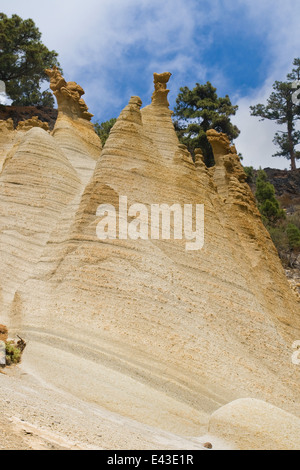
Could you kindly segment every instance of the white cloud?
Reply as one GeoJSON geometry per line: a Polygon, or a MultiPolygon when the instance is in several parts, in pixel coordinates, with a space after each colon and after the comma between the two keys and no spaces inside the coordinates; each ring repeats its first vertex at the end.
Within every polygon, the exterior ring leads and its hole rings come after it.
{"type": "MultiPolygon", "coordinates": [[[[282,157],[271,157],[280,149],[272,143],[274,136],[277,131],[286,131],[286,127],[279,125],[274,121],[265,120],[263,121],[258,117],[250,116],[250,106],[260,103],[266,104],[268,98],[273,90],[272,86],[272,82],[269,78],[261,89],[254,91],[251,95],[237,99],[236,103],[239,107],[237,114],[232,120],[239,128],[241,132],[240,136],[236,139],[235,143],[239,152],[243,154],[244,159],[243,163],[247,166],[252,166],[255,168],[264,167],[273,167],[281,169],[290,169],[290,161],[282,157]]],[[[300,124],[297,120],[295,128],[300,130],[300,124]]]]}
{"type": "MultiPolygon", "coordinates": [[[[148,53],[154,56],[177,50],[180,43],[182,48],[192,41],[193,28],[196,21],[193,8],[189,8],[182,0],[167,0],[163,2],[156,0],[87,0],[84,4],[77,0],[61,2],[57,0],[53,0],[46,11],[44,3],[33,0],[27,0],[25,4],[22,0],[17,0],[4,7],[4,12],[9,13],[15,12],[23,17],[32,17],[43,33],[43,39],[49,48],[59,51],[63,67],[70,71],[79,67],[90,66],[96,63],[99,67],[107,65],[109,61],[117,62],[129,46],[143,44],[148,53]]],[[[194,1],[187,0],[192,7],[194,6],[194,1]]]]}
{"type": "MultiPolygon", "coordinates": [[[[149,68],[163,69],[167,66],[174,67],[173,73],[181,74],[185,67],[193,69],[195,48],[204,48],[204,44],[196,44],[194,36],[195,28],[205,24],[207,17],[198,9],[198,3],[193,0],[129,0],[86,0],[85,4],[76,0],[63,1],[53,0],[45,10],[44,2],[16,0],[7,4],[2,10],[7,14],[16,13],[24,18],[32,17],[42,33],[42,39],[49,49],[57,50],[67,80],[80,81],[87,91],[86,98],[93,98],[93,111],[108,99],[110,103],[112,97],[107,95],[108,86],[114,86],[118,75],[123,76],[127,87],[132,88],[129,83],[132,76],[137,89],[140,82],[145,81],[145,73],[149,74],[149,84],[152,84],[152,74],[155,70],[149,68]],[[92,95],[88,89],[91,83],[93,90],[97,88],[94,84],[98,79],[99,83],[97,95],[92,95]],[[139,54],[140,63],[144,57],[143,76],[139,76],[141,64],[134,63],[139,54]],[[136,65],[135,76],[132,68],[136,65]],[[171,55],[173,60],[165,58],[171,55]]],[[[129,97],[120,99],[121,87],[116,87],[110,94],[118,95],[114,101],[128,101],[129,97]]]]}
{"type": "Polygon", "coordinates": [[[222,34],[240,22],[239,28],[247,29],[252,35],[263,34],[264,40],[261,46],[265,48],[266,61],[269,65],[263,86],[253,90],[251,96],[235,96],[228,90],[233,103],[239,104],[240,108],[234,120],[242,132],[236,143],[238,148],[244,155],[246,164],[286,167],[289,162],[284,159],[275,159],[271,157],[275,150],[272,141],[277,126],[269,122],[258,122],[257,118],[250,116],[249,105],[264,102],[269,95],[274,79],[283,80],[290,69],[294,57],[300,56],[300,40],[299,29],[300,3],[289,0],[176,0],[87,0],[83,3],[78,0],[52,0],[45,9],[45,3],[34,0],[13,0],[2,5],[2,11],[9,15],[16,13],[24,18],[32,17],[43,35],[42,39],[49,49],[57,50],[66,79],[78,81],[86,91],[85,99],[91,111],[100,119],[116,116],[127,103],[131,94],[143,94],[144,105],[150,101],[152,90],[152,72],[157,71],[172,71],[170,102],[174,102],[179,87],[206,81],[209,72],[213,85],[224,90],[230,87],[230,77],[226,76],[221,66],[209,64],[209,59],[203,60],[202,55],[217,37],[222,42],[222,34]]]}
{"type": "MultiPolygon", "coordinates": [[[[7,95],[4,90],[2,92],[0,88],[0,104],[2,104],[6,106],[10,105],[12,102],[12,101],[7,95]]],[[[1,81],[0,84],[1,86],[1,81]]],[[[4,89],[5,91],[5,86],[4,89]]]]}
{"type": "Polygon", "coordinates": [[[7,98],[5,94],[4,93],[0,93],[0,104],[2,105],[6,105],[7,103],[7,98]]]}
{"type": "Polygon", "coordinates": [[[278,129],[278,125],[270,121],[260,121],[258,117],[250,116],[249,106],[261,102],[265,102],[265,100],[260,100],[258,96],[258,99],[244,98],[238,101],[239,109],[236,116],[231,120],[237,125],[242,132],[235,142],[238,152],[241,152],[243,156],[243,164],[247,166],[252,166],[257,169],[261,166],[262,168],[271,167],[282,169],[289,168],[290,165],[287,159],[276,157],[272,157],[278,150],[272,142],[275,133],[278,129]]]}
{"type": "MultiPolygon", "coordinates": [[[[292,0],[263,0],[252,0],[247,3],[248,18],[255,21],[256,29],[264,32],[265,41],[262,47],[266,47],[265,53],[268,57],[270,66],[265,73],[265,81],[262,87],[253,91],[249,96],[237,96],[232,100],[240,106],[237,115],[231,120],[241,129],[241,134],[235,142],[238,149],[243,155],[245,165],[251,165],[256,168],[263,167],[290,168],[290,162],[282,157],[271,157],[279,150],[272,142],[276,131],[286,129],[271,121],[260,121],[258,117],[251,116],[249,106],[261,103],[265,104],[272,91],[272,85],[276,80],[285,81],[287,73],[291,72],[293,59],[300,56],[300,38],[299,31],[300,3],[296,3],[292,0]]],[[[240,4],[245,4],[244,0],[235,0],[240,4]]]]}
{"type": "Polygon", "coordinates": [[[1,80],[0,81],[0,104],[3,105],[7,105],[11,104],[12,101],[10,100],[6,94],[6,89],[5,82],[1,80]]]}

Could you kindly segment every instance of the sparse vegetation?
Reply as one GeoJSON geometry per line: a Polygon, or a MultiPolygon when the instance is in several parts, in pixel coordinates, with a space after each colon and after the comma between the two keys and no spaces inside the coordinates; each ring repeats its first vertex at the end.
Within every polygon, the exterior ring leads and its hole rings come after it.
{"type": "Polygon", "coordinates": [[[251,115],[259,117],[263,120],[265,119],[275,121],[279,126],[283,126],[280,131],[276,132],[272,142],[279,147],[279,151],[272,156],[276,157],[284,157],[291,161],[291,170],[296,170],[296,160],[300,158],[300,151],[297,149],[300,142],[300,132],[297,128],[296,124],[300,117],[300,109],[298,95],[300,94],[296,92],[297,96],[296,102],[293,98],[295,94],[294,83],[299,81],[300,77],[300,58],[294,59],[292,72],[288,74],[285,82],[276,81],[273,85],[273,91],[267,101],[266,105],[260,103],[254,106],[250,106],[251,115]]]}
{"type": "Polygon", "coordinates": [[[238,108],[237,104],[233,106],[228,95],[220,98],[217,94],[217,89],[213,87],[211,83],[207,82],[206,84],[202,84],[196,83],[196,85],[192,90],[185,86],[181,88],[176,100],[176,104],[174,110],[174,126],[180,142],[186,146],[193,156],[196,148],[201,148],[207,166],[214,166],[214,158],[211,146],[207,139],[206,132],[210,129],[215,129],[216,131],[226,133],[231,142],[239,136],[240,130],[231,122],[230,117],[235,115],[238,108]]]}
{"type": "Polygon", "coordinates": [[[256,183],[256,190],[255,195],[258,202],[258,207],[262,215],[265,220],[265,224],[268,225],[274,226],[276,223],[285,219],[285,212],[281,208],[279,203],[275,196],[275,188],[271,183],[267,181],[267,175],[263,170],[259,170],[257,174],[256,183]]]}
{"type": "Polygon", "coordinates": [[[245,165],[244,170],[247,176],[247,180],[248,184],[254,183],[253,182],[255,178],[254,171],[254,170],[252,166],[246,166],[245,165]]]}
{"type": "Polygon", "coordinates": [[[21,360],[22,354],[26,346],[26,342],[18,336],[19,340],[17,342],[13,340],[7,340],[8,335],[8,331],[6,327],[0,324],[0,340],[4,342],[5,346],[5,360],[6,364],[1,367],[10,366],[14,364],[18,364],[21,360]]]}
{"type": "Polygon", "coordinates": [[[22,353],[21,351],[15,343],[14,341],[9,341],[7,342],[6,343],[6,365],[9,366],[13,364],[16,364],[20,362],[22,353]]]}
{"type": "Polygon", "coordinates": [[[299,249],[300,247],[300,231],[293,223],[289,223],[286,230],[290,249],[299,249]]]}
{"type": "Polygon", "coordinates": [[[113,118],[109,120],[101,123],[97,122],[94,125],[94,127],[95,131],[101,140],[103,146],[104,146],[112,128],[116,122],[118,120],[115,118],[113,118]]]}
{"type": "Polygon", "coordinates": [[[261,213],[263,222],[269,232],[274,244],[285,267],[292,267],[300,251],[300,213],[296,211],[297,206],[294,207],[291,200],[287,199],[287,196],[280,198],[280,201],[276,198],[274,185],[269,182],[266,172],[260,169],[255,171],[252,167],[245,167],[244,170],[248,177],[247,181],[253,187],[255,187],[255,194],[258,207],[261,213]],[[282,206],[290,208],[292,207],[295,212],[285,211],[282,206]]]}

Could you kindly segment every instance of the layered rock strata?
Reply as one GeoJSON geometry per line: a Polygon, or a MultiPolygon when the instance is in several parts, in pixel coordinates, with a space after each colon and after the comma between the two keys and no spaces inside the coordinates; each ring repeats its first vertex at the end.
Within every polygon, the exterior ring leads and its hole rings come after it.
{"type": "Polygon", "coordinates": [[[140,97],[132,97],[120,115],[100,155],[101,147],[94,134],[81,100],[82,93],[76,84],[67,85],[54,70],[50,84],[59,102],[59,115],[52,137],[40,129],[31,129],[24,137],[0,177],[0,247],[3,260],[2,305],[11,328],[18,327],[32,343],[32,357],[29,343],[26,362],[40,377],[51,381],[56,387],[128,417],[181,434],[199,435],[208,425],[210,415],[224,405],[241,398],[260,399],[300,418],[299,387],[300,369],[291,362],[293,341],[300,339],[299,303],[291,292],[278,256],[270,238],[262,223],[235,148],[231,146],[226,135],[208,131],[216,163],[213,168],[207,169],[199,150],[194,161],[185,147],[179,143],[173,125],[167,99],[169,74],[154,74],[155,91],[150,105],[142,109],[140,97]],[[151,239],[150,217],[148,220],[148,238],[135,240],[124,237],[124,224],[131,225],[135,218],[134,212],[124,212],[125,197],[128,207],[142,203],[150,215],[153,204],[204,205],[204,246],[200,250],[186,251],[186,240],[151,239]],[[115,239],[99,240],[96,229],[101,219],[97,210],[102,203],[114,206],[118,220],[115,239]],[[51,378],[45,365],[50,354],[55,356],[51,378]],[[41,355],[40,363],[33,359],[39,350],[41,355]],[[76,370],[71,370],[75,360],[76,370]]]}

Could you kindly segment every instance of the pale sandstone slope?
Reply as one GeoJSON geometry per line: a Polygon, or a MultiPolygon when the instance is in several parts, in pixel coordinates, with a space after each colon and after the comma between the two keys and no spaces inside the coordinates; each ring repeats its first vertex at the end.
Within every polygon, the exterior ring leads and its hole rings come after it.
{"type": "MultiPolygon", "coordinates": [[[[225,135],[211,131],[208,135],[214,150],[216,165],[210,169],[206,168],[198,151],[195,164],[189,153],[179,142],[173,127],[167,101],[169,74],[155,75],[155,89],[151,105],[141,110],[141,100],[133,96],[118,119],[96,165],[94,172],[79,201],[79,189],[68,215],[69,206],[65,206],[62,226],[57,224],[39,258],[35,271],[18,290],[17,299],[11,307],[9,326],[18,327],[30,342],[23,362],[27,370],[64,391],[144,423],[184,435],[198,435],[205,430],[211,414],[223,405],[236,399],[250,397],[266,401],[300,417],[299,369],[291,363],[292,343],[300,337],[299,304],[291,292],[273,244],[261,221],[235,149],[231,147],[225,135]],[[96,229],[99,219],[96,214],[99,205],[105,203],[118,207],[119,196],[128,196],[128,206],[134,203],[205,204],[205,244],[201,251],[185,251],[185,240],[97,240],[96,229]]],[[[78,131],[78,139],[70,153],[63,137],[67,132],[60,127],[76,126],[77,118],[62,115],[53,134],[80,178],[80,188],[86,179],[80,146],[88,148],[85,140],[78,131]]],[[[11,250],[6,240],[1,251],[11,250]]]]}
{"type": "Polygon", "coordinates": [[[70,162],[77,172],[84,188],[89,181],[95,167],[96,161],[100,156],[102,146],[99,138],[94,131],[94,127],[90,120],[93,115],[89,112],[86,104],[82,98],[84,91],[76,82],[66,82],[56,67],[52,70],[46,70],[50,80],[50,87],[56,97],[58,105],[58,117],[53,131],[53,135],[61,149],[63,150],[70,162]]]}
{"type": "Polygon", "coordinates": [[[13,119],[8,119],[0,122],[0,175],[4,165],[4,161],[9,158],[10,152],[13,148],[18,142],[25,132],[29,131],[32,127],[39,127],[47,131],[49,130],[48,124],[43,122],[39,120],[37,116],[32,117],[32,118],[25,121],[20,121],[16,129],[14,129],[13,119]]]}
{"type": "Polygon", "coordinates": [[[239,399],[225,406],[218,410],[211,416],[209,424],[209,432],[213,436],[221,439],[233,448],[240,450],[299,450],[300,446],[300,419],[282,410],[260,400],[250,399],[239,399]]]}
{"type": "MultiPolygon", "coordinates": [[[[2,269],[7,275],[1,285],[2,298],[8,312],[10,303],[19,285],[32,275],[33,268],[38,275],[37,264],[44,248],[51,240],[51,233],[63,240],[67,236],[75,213],[78,207],[82,193],[93,172],[97,159],[100,155],[102,146],[99,137],[95,134],[93,126],[90,121],[91,115],[81,97],[83,90],[73,82],[66,83],[57,70],[53,70],[51,76],[51,87],[59,101],[59,110],[57,122],[50,137],[47,123],[43,123],[35,117],[19,123],[14,131],[12,120],[0,121],[0,141],[2,173],[0,180],[3,197],[0,202],[2,209],[2,218],[0,224],[0,243],[3,248],[2,269]],[[16,262],[19,258],[21,262],[16,269],[16,262]]],[[[16,294],[13,305],[19,305],[18,293],[16,294]]]]}
{"type": "Polygon", "coordinates": [[[8,310],[15,293],[18,288],[27,278],[31,276],[53,229],[64,207],[68,205],[79,190],[80,183],[74,170],[52,137],[44,130],[38,127],[32,129],[25,133],[18,140],[5,162],[0,178],[0,224],[1,280],[2,302],[8,310]]]}
{"type": "Polygon", "coordinates": [[[0,173],[1,173],[4,162],[11,148],[12,148],[15,137],[14,127],[12,118],[5,121],[0,121],[0,173]]]}

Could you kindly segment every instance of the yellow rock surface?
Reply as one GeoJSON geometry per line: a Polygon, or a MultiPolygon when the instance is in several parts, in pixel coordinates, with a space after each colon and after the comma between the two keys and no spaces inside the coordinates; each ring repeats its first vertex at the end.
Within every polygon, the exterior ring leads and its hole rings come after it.
{"type": "Polygon", "coordinates": [[[209,428],[209,432],[213,435],[218,437],[232,445],[239,450],[299,450],[300,446],[300,419],[278,408],[259,400],[251,399],[240,399],[226,405],[214,413],[210,419],[209,428]]]}
{"type": "MultiPolygon", "coordinates": [[[[0,179],[1,310],[8,326],[22,334],[29,342],[23,364],[31,373],[60,390],[130,419],[183,436],[198,436],[207,432],[210,416],[226,404],[244,398],[262,400],[283,410],[275,427],[292,414],[297,424],[300,416],[299,388],[300,368],[292,364],[293,342],[300,338],[300,309],[296,297],[292,294],[276,251],[262,223],[235,148],[230,146],[226,135],[208,131],[216,162],[213,168],[206,168],[200,151],[196,152],[195,164],[186,148],[179,143],[172,122],[167,99],[169,74],[154,74],[155,88],[150,105],[141,110],[141,99],[133,96],[118,118],[103,149],[89,121],[90,116],[81,100],[82,88],[72,82],[66,82],[55,71],[50,73],[51,85],[59,103],[59,116],[52,135],[41,129],[32,129],[24,135],[5,164],[0,179]],[[205,204],[205,240],[203,250],[186,252],[185,240],[98,240],[96,230],[99,220],[97,209],[100,204],[112,204],[119,211],[119,196],[126,196],[129,204],[142,203],[149,208],[151,204],[205,204]]],[[[223,440],[228,426],[229,441],[236,446],[231,429],[238,430],[240,425],[229,416],[218,431],[223,440]]],[[[253,436],[240,445],[267,446],[268,442],[253,434],[253,424],[249,416],[249,433],[253,436]]],[[[292,447],[299,443],[285,428],[292,447]]],[[[266,418],[267,436],[272,433],[266,418]]],[[[264,413],[264,408],[256,407],[256,413],[264,413]]]]}

